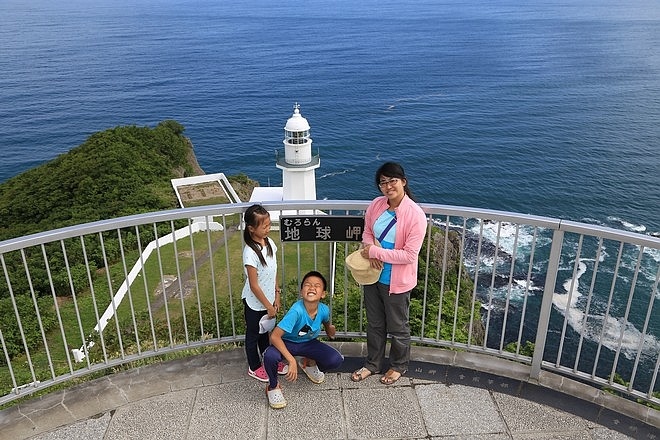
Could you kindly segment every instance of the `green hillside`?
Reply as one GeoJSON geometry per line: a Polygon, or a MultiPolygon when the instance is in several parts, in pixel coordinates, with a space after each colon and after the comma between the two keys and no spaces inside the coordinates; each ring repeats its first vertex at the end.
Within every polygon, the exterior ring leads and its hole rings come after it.
{"type": "Polygon", "coordinates": [[[0,240],[77,224],[139,213],[176,208],[176,199],[170,183],[172,178],[203,174],[196,161],[190,141],[183,134],[185,128],[176,121],[169,120],[159,123],[155,128],[131,126],[121,126],[93,134],[81,145],[43,165],[23,173],[0,185],[0,240]]]}

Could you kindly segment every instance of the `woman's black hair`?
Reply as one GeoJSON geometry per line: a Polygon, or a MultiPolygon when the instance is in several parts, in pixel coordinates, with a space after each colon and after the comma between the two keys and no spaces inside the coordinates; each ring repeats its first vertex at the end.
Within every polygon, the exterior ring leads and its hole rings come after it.
{"type": "MultiPolygon", "coordinates": [[[[259,204],[255,204],[247,208],[244,214],[244,219],[245,225],[243,233],[245,244],[254,250],[263,266],[268,265],[262,254],[262,245],[253,240],[248,227],[257,228],[269,215],[268,211],[259,204]]],[[[271,258],[273,255],[273,250],[270,243],[270,240],[266,239],[267,255],[271,258]]]]}
{"type": "Polygon", "coordinates": [[[380,191],[380,183],[381,177],[396,178],[403,180],[405,180],[404,191],[407,196],[415,202],[415,199],[413,195],[407,178],[404,171],[403,167],[399,164],[395,162],[386,162],[377,169],[375,176],[375,182],[376,186],[380,191]]]}
{"type": "Polygon", "coordinates": [[[313,276],[317,277],[321,279],[323,283],[323,290],[326,291],[327,289],[327,282],[325,278],[320,272],[316,271],[311,271],[307,273],[306,273],[303,278],[301,282],[301,290],[303,286],[303,285],[308,278],[313,276]]]}

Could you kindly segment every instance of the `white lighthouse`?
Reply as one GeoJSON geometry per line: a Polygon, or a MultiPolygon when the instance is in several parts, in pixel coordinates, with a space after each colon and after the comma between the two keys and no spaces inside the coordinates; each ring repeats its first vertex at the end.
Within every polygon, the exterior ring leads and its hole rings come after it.
{"type": "Polygon", "coordinates": [[[293,115],[288,120],[284,128],[285,136],[283,141],[284,147],[284,158],[278,151],[276,166],[283,171],[283,200],[316,200],[316,192],[315,171],[320,165],[320,158],[318,154],[312,156],[312,140],[310,136],[310,126],[308,122],[300,113],[300,105],[295,102],[293,115]]]}

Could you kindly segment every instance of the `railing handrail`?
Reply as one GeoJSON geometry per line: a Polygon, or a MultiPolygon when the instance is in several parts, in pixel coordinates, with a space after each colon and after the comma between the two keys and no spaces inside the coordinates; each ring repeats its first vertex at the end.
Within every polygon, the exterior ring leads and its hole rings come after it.
{"type": "MultiPolygon", "coordinates": [[[[0,241],[0,254],[34,245],[73,237],[81,235],[102,232],[130,226],[197,217],[216,216],[233,213],[252,204],[245,202],[234,204],[225,204],[173,209],[126,216],[65,227],[0,241]]],[[[660,246],[660,238],[598,225],[505,211],[439,204],[419,203],[423,210],[428,214],[470,217],[516,223],[523,221],[530,225],[551,229],[562,229],[568,232],[592,234],[601,237],[616,240],[625,240],[639,245],[651,247],[660,246]]],[[[344,209],[348,211],[363,211],[371,201],[363,200],[320,200],[314,201],[303,200],[299,201],[272,202],[266,201],[262,203],[268,211],[344,209]]]]}

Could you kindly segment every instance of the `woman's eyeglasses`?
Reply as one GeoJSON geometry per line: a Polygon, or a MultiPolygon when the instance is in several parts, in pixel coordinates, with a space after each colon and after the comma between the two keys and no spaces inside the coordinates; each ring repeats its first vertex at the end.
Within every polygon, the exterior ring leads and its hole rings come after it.
{"type": "Polygon", "coordinates": [[[395,178],[390,178],[392,179],[385,180],[381,180],[378,184],[380,188],[384,188],[390,185],[396,185],[399,181],[401,179],[395,178]]]}

